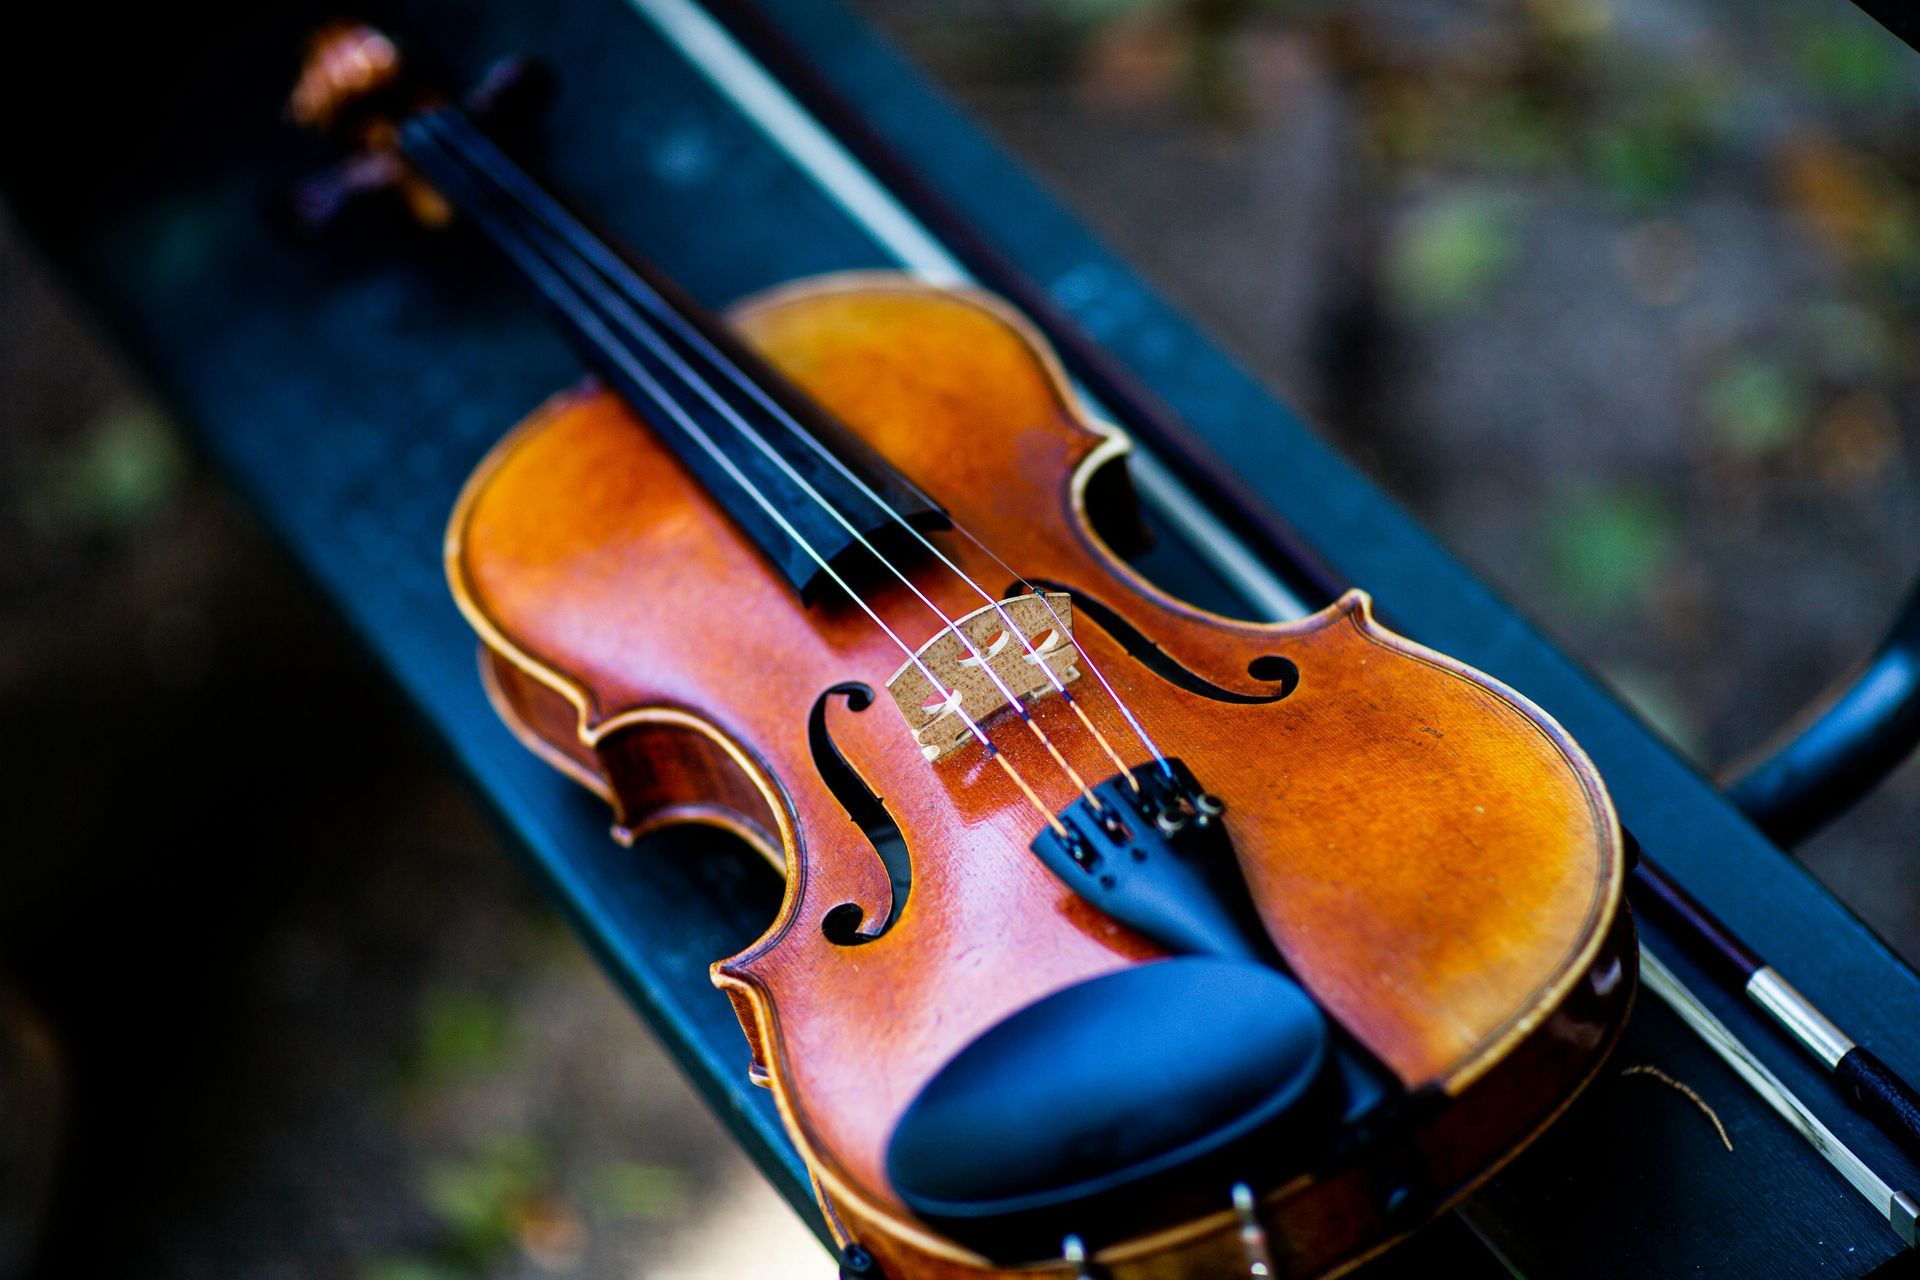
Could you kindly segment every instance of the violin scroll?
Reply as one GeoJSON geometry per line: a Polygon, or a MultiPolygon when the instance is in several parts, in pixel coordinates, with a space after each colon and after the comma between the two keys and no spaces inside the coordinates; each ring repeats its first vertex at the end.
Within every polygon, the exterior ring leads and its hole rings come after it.
{"type": "Polygon", "coordinates": [[[288,114],[297,125],[320,132],[329,131],[341,117],[367,102],[391,91],[400,83],[401,65],[398,49],[388,37],[370,26],[342,21],[322,28],[311,37],[302,68],[288,104],[288,114]]]}
{"type": "MultiPolygon", "coordinates": [[[[414,222],[431,230],[445,227],[454,220],[454,206],[399,153],[396,120],[435,101],[411,84],[397,46],[386,34],[367,24],[346,21],[329,24],[311,36],[285,113],[293,123],[313,133],[343,140],[353,151],[345,160],[292,186],[283,196],[281,215],[298,233],[323,234],[358,208],[396,202],[414,222]]],[[[497,61],[461,101],[466,113],[498,132],[508,135],[526,130],[543,114],[556,86],[551,70],[536,58],[513,56],[497,61]]]]}

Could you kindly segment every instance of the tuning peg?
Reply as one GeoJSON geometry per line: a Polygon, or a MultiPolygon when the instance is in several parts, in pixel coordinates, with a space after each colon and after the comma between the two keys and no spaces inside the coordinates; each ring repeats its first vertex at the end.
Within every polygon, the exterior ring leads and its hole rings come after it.
{"type": "Polygon", "coordinates": [[[320,28],[310,37],[300,72],[286,109],[290,118],[302,127],[325,133],[340,127],[374,100],[391,93],[401,82],[401,61],[397,47],[384,33],[364,24],[341,22],[320,28]]]}
{"type": "MultiPolygon", "coordinates": [[[[409,87],[398,48],[386,34],[366,24],[336,23],[320,29],[310,40],[286,113],[294,122],[319,134],[344,139],[359,150],[339,164],[287,187],[275,203],[278,218],[296,233],[309,235],[327,231],[357,209],[395,197],[415,221],[434,229],[451,222],[452,208],[395,150],[398,120],[433,97],[409,87]]],[[[463,109],[493,134],[511,134],[531,126],[551,100],[556,79],[544,63],[518,55],[496,62],[462,101],[463,109]]]]}
{"type": "Polygon", "coordinates": [[[510,133],[531,125],[543,114],[553,98],[557,80],[550,66],[537,58],[517,54],[496,62],[466,96],[463,103],[468,114],[496,133],[510,133]]]}

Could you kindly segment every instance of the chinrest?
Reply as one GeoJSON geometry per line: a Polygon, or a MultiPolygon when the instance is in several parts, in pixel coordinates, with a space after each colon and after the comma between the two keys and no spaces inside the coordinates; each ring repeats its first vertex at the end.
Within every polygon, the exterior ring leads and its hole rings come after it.
{"type": "Polygon", "coordinates": [[[1219,1208],[1233,1182],[1281,1164],[1305,1168],[1341,1117],[1328,1018],[1296,982],[1272,968],[1241,960],[1189,955],[1124,969],[1063,989],[1015,1012],[972,1041],[928,1081],[900,1119],[888,1148],[888,1174],[907,1207],[949,1235],[999,1261],[1054,1258],[1068,1233],[1093,1242],[1139,1232],[1191,1189],[1219,1208]]]}

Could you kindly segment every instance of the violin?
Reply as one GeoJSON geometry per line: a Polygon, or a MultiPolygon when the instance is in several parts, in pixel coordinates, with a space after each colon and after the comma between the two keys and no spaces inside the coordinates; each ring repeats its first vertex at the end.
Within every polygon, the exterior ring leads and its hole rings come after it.
{"type": "Polygon", "coordinates": [[[1597,770],[1557,723],[1511,688],[1381,626],[1360,590],[1298,624],[1240,622],[1181,601],[1128,564],[1139,533],[1124,433],[1092,416],[1033,326],[996,296],[877,271],[798,281],[711,314],[647,263],[595,233],[497,140],[483,103],[460,107],[409,86],[386,36],[345,24],[316,36],[292,102],[293,116],[360,149],[310,208],[378,189],[494,243],[542,297],[596,376],[556,394],[505,435],[468,481],[446,529],[445,565],[452,596],[480,639],[480,674],[501,717],[531,751],[608,803],[620,843],[669,823],[711,823],[749,844],[786,876],[783,902],[762,938],[711,968],[745,1031],[753,1080],[771,1090],[850,1275],[920,1278],[1318,1276],[1351,1267],[1440,1214],[1527,1146],[1589,1083],[1620,1034],[1636,983],[1621,827],[1597,770]]]}

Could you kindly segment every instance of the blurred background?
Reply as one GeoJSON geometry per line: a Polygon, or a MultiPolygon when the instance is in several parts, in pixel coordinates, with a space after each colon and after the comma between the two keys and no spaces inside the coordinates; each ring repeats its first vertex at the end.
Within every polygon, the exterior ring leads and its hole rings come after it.
{"type": "MultiPolygon", "coordinates": [[[[1920,59],[1842,0],[864,0],[862,8],[1108,239],[1709,772],[1750,749],[1872,645],[1920,563],[1920,59]]],[[[51,1272],[438,1279],[460,1276],[826,1276],[824,1255],[742,1159],[520,872],[381,679],[5,219],[0,219],[0,771],[8,837],[0,870],[0,995],[36,1030],[7,1049],[25,1079],[64,1078],[69,1156],[59,1172],[49,1243],[51,1272]],[[80,957],[103,930],[147,963],[101,974],[80,957]],[[232,848],[237,824],[247,856],[196,862],[196,846],[232,848]],[[273,732],[291,705],[303,732],[273,732]]],[[[1920,962],[1920,769],[1908,767],[1803,854],[1816,874],[1906,956],[1920,962]]],[[[0,1099],[6,1141],[35,1143],[49,1110],[0,1099]]]]}

